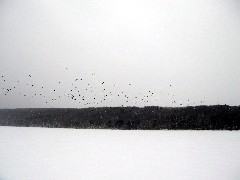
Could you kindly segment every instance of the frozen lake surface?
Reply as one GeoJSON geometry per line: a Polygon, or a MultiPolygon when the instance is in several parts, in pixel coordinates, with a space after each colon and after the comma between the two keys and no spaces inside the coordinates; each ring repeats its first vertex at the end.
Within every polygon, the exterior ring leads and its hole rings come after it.
{"type": "Polygon", "coordinates": [[[215,179],[222,180],[236,180],[240,179],[240,131],[134,131],[100,130],[60,129],[10,127],[0,127],[0,180],[49,180],[57,179],[112,180],[119,179],[123,180],[127,179],[132,180],[163,180],[167,179],[176,180],[211,180],[215,179]]]}

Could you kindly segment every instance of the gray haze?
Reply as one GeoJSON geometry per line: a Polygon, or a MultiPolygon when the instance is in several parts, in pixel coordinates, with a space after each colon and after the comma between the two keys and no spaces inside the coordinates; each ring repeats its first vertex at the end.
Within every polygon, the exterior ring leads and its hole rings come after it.
{"type": "Polygon", "coordinates": [[[222,104],[240,105],[240,3],[236,0],[180,0],[176,1],[158,0],[32,0],[0,0],[0,108],[39,107],[77,107],[100,106],[143,106],[147,105],[174,106],[222,104]],[[72,100],[79,94],[80,99],[72,100]],[[11,89],[9,93],[7,89],[11,89]]]}

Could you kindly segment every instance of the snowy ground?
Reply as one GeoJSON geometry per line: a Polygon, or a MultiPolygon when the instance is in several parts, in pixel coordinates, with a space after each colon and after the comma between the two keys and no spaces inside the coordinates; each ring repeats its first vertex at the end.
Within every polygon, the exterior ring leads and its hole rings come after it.
{"type": "Polygon", "coordinates": [[[90,130],[60,129],[33,128],[0,127],[0,180],[27,180],[70,179],[99,180],[103,179],[110,180],[120,179],[139,180],[162,180],[166,179],[197,180],[236,180],[240,179],[240,131],[136,131],[90,130]]]}

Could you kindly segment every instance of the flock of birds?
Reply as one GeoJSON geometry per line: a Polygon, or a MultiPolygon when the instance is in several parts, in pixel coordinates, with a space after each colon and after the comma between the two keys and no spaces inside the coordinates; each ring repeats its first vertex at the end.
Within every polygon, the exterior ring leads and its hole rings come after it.
{"type": "MultiPolygon", "coordinates": [[[[155,102],[160,101],[159,95],[166,96],[170,96],[174,98],[174,94],[159,92],[152,91],[150,90],[143,94],[136,96],[130,96],[128,92],[120,91],[117,85],[113,84],[111,88],[108,89],[109,85],[107,87],[105,81],[103,81],[98,84],[99,89],[95,92],[96,87],[89,82],[85,82],[85,79],[79,77],[72,80],[70,84],[66,85],[65,82],[57,81],[56,85],[63,85],[69,87],[65,93],[62,93],[62,87],[57,87],[49,92],[43,90],[45,89],[49,90],[49,88],[40,85],[34,82],[34,77],[30,74],[26,75],[28,79],[28,83],[17,80],[15,86],[10,86],[7,82],[7,77],[3,75],[0,76],[1,78],[0,85],[2,85],[0,93],[0,97],[3,96],[7,96],[13,93],[23,97],[31,99],[37,97],[43,99],[44,104],[51,104],[51,102],[60,102],[65,98],[81,105],[84,107],[97,107],[101,106],[105,103],[106,105],[110,101],[121,102],[120,106],[133,106],[152,105],[151,103],[155,102]],[[20,85],[26,87],[23,89],[29,89],[25,92],[20,92],[23,90],[17,87],[20,85]],[[39,92],[31,91],[31,87],[32,88],[38,89],[39,92]],[[31,93],[25,93],[29,91],[31,93]]],[[[182,101],[172,100],[171,102],[174,106],[178,106],[189,105],[191,102],[189,99],[184,105],[182,101]]],[[[129,87],[134,88],[131,83],[124,85],[129,87]]],[[[96,74],[92,72],[91,76],[95,76],[96,74]]],[[[173,87],[170,83],[169,88],[173,87]]],[[[203,99],[200,103],[204,103],[203,99]]],[[[196,104],[192,102],[192,105],[196,104]]],[[[68,68],[65,69],[68,71],[68,68]]]]}

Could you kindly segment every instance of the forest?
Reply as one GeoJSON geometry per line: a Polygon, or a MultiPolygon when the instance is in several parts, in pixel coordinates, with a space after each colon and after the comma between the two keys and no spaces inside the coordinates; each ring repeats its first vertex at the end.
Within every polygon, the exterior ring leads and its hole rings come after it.
{"type": "Polygon", "coordinates": [[[159,130],[163,129],[174,130],[240,130],[240,106],[215,105],[213,106],[165,107],[150,106],[146,107],[102,107],[94,108],[72,109],[69,108],[65,109],[61,108],[25,109],[0,109],[0,126],[9,126],[32,127],[64,128],[95,129],[110,129],[133,130],[159,130]]]}

